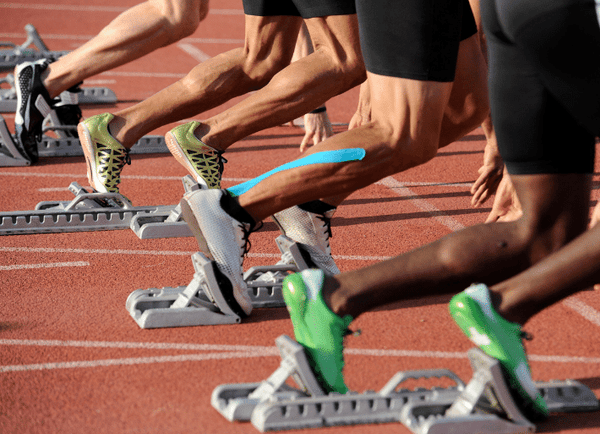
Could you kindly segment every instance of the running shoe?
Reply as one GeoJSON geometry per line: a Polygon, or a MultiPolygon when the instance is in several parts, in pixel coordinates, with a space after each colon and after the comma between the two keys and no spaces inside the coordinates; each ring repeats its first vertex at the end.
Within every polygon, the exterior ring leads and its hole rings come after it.
{"type": "Polygon", "coordinates": [[[514,399],[525,416],[533,422],[541,421],[547,417],[548,413],[547,405],[532,380],[530,369],[522,342],[524,334],[518,324],[507,321],[496,312],[492,305],[488,287],[482,283],[471,286],[451,299],[449,307],[450,312],[455,321],[469,339],[483,351],[500,362],[508,384],[514,399]]]}
{"type": "Polygon", "coordinates": [[[300,273],[292,274],[284,279],[282,293],[294,327],[296,341],[305,347],[309,361],[317,379],[325,392],[347,393],[348,389],[344,382],[343,373],[344,362],[343,353],[343,338],[349,333],[348,327],[353,318],[348,315],[342,318],[331,311],[325,303],[321,293],[323,285],[325,274],[322,270],[305,270],[300,273]]]}
{"type": "Polygon", "coordinates": [[[90,184],[96,191],[105,193],[109,192],[114,193],[119,193],[118,185],[121,181],[120,175],[125,164],[132,164],[129,155],[129,151],[115,139],[113,138],[108,130],[108,125],[114,116],[109,113],[104,113],[89,118],[79,124],[77,129],[87,164],[87,174],[90,184]]]}
{"type": "Polygon", "coordinates": [[[210,190],[198,190],[186,193],[180,203],[183,217],[197,240],[201,251],[210,259],[214,261],[221,274],[220,279],[223,283],[220,288],[231,309],[241,316],[250,315],[252,307],[247,285],[243,279],[243,259],[249,248],[248,237],[252,230],[251,225],[237,221],[224,210],[222,204],[228,193],[224,190],[212,189],[210,190]]]}
{"type": "Polygon", "coordinates": [[[178,162],[183,165],[199,184],[209,189],[219,189],[223,172],[225,159],[221,156],[222,152],[218,151],[203,143],[195,137],[194,132],[200,123],[196,121],[193,121],[176,127],[167,133],[165,137],[167,146],[169,150],[178,162]]]}
{"type": "Polygon", "coordinates": [[[38,160],[38,143],[42,137],[42,125],[45,118],[52,110],[52,101],[41,79],[41,75],[48,68],[48,62],[45,58],[37,61],[21,63],[15,67],[14,75],[17,98],[17,107],[15,119],[16,144],[19,151],[26,158],[33,163],[38,160]]]}
{"type": "Polygon", "coordinates": [[[331,254],[331,249],[329,241],[331,237],[331,219],[337,208],[330,208],[324,211],[315,209],[317,204],[324,205],[322,202],[316,201],[306,204],[292,207],[275,214],[272,217],[282,233],[299,244],[302,252],[307,254],[305,258],[312,267],[321,269],[330,274],[339,274],[340,270],[335,263],[331,254]]]}
{"type": "Polygon", "coordinates": [[[58,137],[65,138],[77,137],[76,128],[82,118],[82,112],[79,106],[79,94],[81,90],[80,86],[75,86],[63,92],[54,100],[54,110],[56,114],[56,119],[52,119],[52,126],[58,137]]]}

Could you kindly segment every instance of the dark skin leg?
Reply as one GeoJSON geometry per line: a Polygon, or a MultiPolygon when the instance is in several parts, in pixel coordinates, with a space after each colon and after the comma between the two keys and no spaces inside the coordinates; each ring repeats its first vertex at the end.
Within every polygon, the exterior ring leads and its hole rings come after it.
{"type": "MultiPolygon", "coordinates": [[[[519,196],[523,201],[524,216],[513,222],[476,225],[451,234],[437,241],[392,259],[361,269],[342,274],[326,280],[323,295],[333,312],[341,316],[348,314],[355,318],[362,313],[393,302],[421,297],[425,294],[431,295],[456,293],[475,282],[497,283],[516,275],[566,244],[585,231],[588,218],[591,177],[586,175],[521,175],[512,177],[519,196]]],[[[539,304],[539,298],[553,300],[557,298],[550,293],[507,293],[495,292],[493,299],[499,313],[507,320],[522,324],[548,304],[539,304]]]]}

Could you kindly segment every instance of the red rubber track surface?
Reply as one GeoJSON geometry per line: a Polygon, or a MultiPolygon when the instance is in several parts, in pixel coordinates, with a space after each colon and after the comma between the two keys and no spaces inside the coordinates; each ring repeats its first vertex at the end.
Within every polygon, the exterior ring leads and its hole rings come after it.
{"type": "MultiPolygon", "coordinates": [[[[228,423],[210,404],[210,393],[219,384],[263,381],[277,368],[280,360],[274,351],[274,339],[282,334],[294,335],[285,309],[259,309],[240,325],[141,330],[125,310],[126,297],[135,289],[187,285],[194,274],[189,256],[198,249],[194,238],[140,240],[131,230],[120,231],[4,236],[0,241],[0,433],[256,433],[251,423],[228,423]]],[[[470,205],[469,185],[476,179],[485,141],[480,129],[444,149],[431,162],[353,194],[334,217],[332,248],[341,270],[356,269],[419,246],[458,229],[484,221],[490,205],[474,210],[470,205]]],[[[465,353],[471,346],[446,313],[449,297],[427,297],[418,301],[403,303],[363,315],[353,325],[363,331],[362,336],[347,338],[347,383],[353,391],[378,390],[399,370],[448,367],[466,381],[472,375],[465,353]],[[404,356],[393,355],[391,350],[407,351],[404,356]],[[380,350],[365,356],[364,349],[380,350]]],[[[115,70],[90,78],[85,86],[109,86],[120,97],[116,106],[84,106],[84,116],[120,109],[149,96],[186,74],[198,61],[182,48],[182,43],[213,56],[243,44],[243,18],[240,1],[212,1],[212,11],[193,36],[115,70]]],[[[536,339],[526,343],[535,380],[575,378],[600,393],[600,300],[597,293],[588,290],[554,306],[534,318],[526,328],[536,339]]],[[[71,50],[95,34],[114,17],[137,1],[34,0],[20,3],[0,3],[0,40],[25,41],[24,24],[34,24],[51,50],[71,50]]],[[[73,180],[87,186],[84,157],[45,158],[30,168],[0,168],[0,210],[31,210],[39,201],[72,199],[66,188],[73,180]]],[[[227,188],[297,157],[303,130],[283,126],[262,131],[238,143],[228,150],[224,184],[227,188]]],[[[121,191],[137,205],[175,205],[184,191],[180,180],[186,173],[169,154],[133,155],[133,164],[124,169],[121,191]]],[[[539,432],[600,433],[600,413],[553,416],[537,427],[539,432]]],[[[279,234],[273,222],[252,236],[252,251],[244,266],[273,264],[278,260],[274,238],[279,234]]],[[[333,123],[348,123],[359,95],[355,89],[330,101],[327,108],[333,123]]],[[[400,423],[314,429],[312,433],[409,433],[400,423]]],[[[8,125],[12,129],[15,115],[5,114],[8,125]]],[[[163,134],[175,125],[168,125],[153,134],[163,134]]],[[[217,110],[200,114],[201,120],[217,110]]],[[[594,190],[594,205],[599,194],[594,190]]]]}

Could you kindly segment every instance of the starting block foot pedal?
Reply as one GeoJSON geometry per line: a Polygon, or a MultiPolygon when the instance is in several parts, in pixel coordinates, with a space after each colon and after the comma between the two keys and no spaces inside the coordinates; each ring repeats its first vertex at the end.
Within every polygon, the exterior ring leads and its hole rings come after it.
{"type": "MultiPolygon", "coordinates": [[[[499,362],[477,349],[470,350],[468,354],[474,371],[471,381],[466,385],[452,371],[441,369],[399,372],[378,392],[335,394],[325,395],[319,386],[307,361],[303,347],[284,335],[275,340],[283,358],[280,367],[266,380],[261,383],[231,384],[219,386],[213,391],[211,402],[214,408],[230,421],[250,421],[260,431],[299,429],[303,428],[393,422],[401,422],[415,434],[473,434],[511,434],[535,432],[535,425],[525,418],[513,400],[503,376],[499,362]],[[401,387],[406,380],[418,380],[424,378],[448,378],[456,384],[450,387],[418,388],[411,390],[401,387]],[[291,375],[301,388],[297,389],[284,383],[291,375]]],[[[551,412],[595,411],[599,410],[597,398],[589,388],[575,381],[535,382],[551,412]]]]}
{"type": "MultiPolygon", "coordinates": [[[[176,205],[173,209],[167,212],[159,213],[154,213],[151,215],[140,215],[136,216],[132,219],[130,227],[140,239],[174,238],[183,237],[191,237],[193,235],[186,222],[183,220],[180,206],[176,205]]],[[[185,192],[195,191],[202,188],[190,175],[186,175],[182,180],[185,192]]]]}
{"type": "Polygon", "coordinates": [[[155,289],[134,291],[129,296],[126,303],[126,307],[130,314],[141,328],[154,328],[175,327],[241,323],[241,317],[232,311],[220,290],[214,270],[214,263],[207,258],[200,251],[191,256],[195,271],[194,277],[187,287],[155,289]]]}
{"type": "MultiPolygon", "coordinates": [[[[194,277],[188,286],[142,289],[134,290],[129,296],[126,303],[126,309],[141,328],[158,328],[240,323],[240,317],[229,310],[226,314],[222,313],[229,307],[224,299],[218,302],[212,299],[222,297],[217,281],[212,268],[212,263],[200,252],[191,256],[195,271],[194,277]],[[178,300],[183,300],[181,305],[174,303],[178,300]]],[[[248,287],[248,292],[253,308],[285,307],[281,288],[283,278],[289,273],[299,271],[307,267],[297,243],[281,234],[276,240],[278,247],[288,263],[253,267],[243,274],[248,287]],[[270,273],[272,280],[260,280],[266,273],[270,273]]],[[[131,224],[153,218],[154,213],[136,216],[131,224]]]]}

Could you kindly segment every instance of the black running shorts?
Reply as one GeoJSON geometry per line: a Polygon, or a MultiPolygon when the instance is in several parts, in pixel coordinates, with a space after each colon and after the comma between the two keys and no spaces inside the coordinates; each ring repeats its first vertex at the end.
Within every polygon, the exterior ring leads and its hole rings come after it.
{"type": "Polygon", "coordinates": [[[490,94],[492,118],[498,140],[499,149],[510,174],[541,174],[592,173],[594,168],[595,148],[595,137],[600,134],[600,28],[593,0],[488,0],[482,3],[482,18],[486,34],[490,59],[490,94]]]}
{"type": "Polygon", "coordinates": [[[459,43],[477,32],[476,24],[468,0],[357,0],[357,9],[359,24],[361,45],[367,71],[380,75],[426,81],[450,82],[454,80],[459,43]]]}
{"type": "Polygon", "coordinates": [[[247,15],[260,16],[299,16],[306,19],[308,18],[321,17],[333,15],[348,15],[357,13],[354,0],[243,0],[244,13],[247,15]]]}

